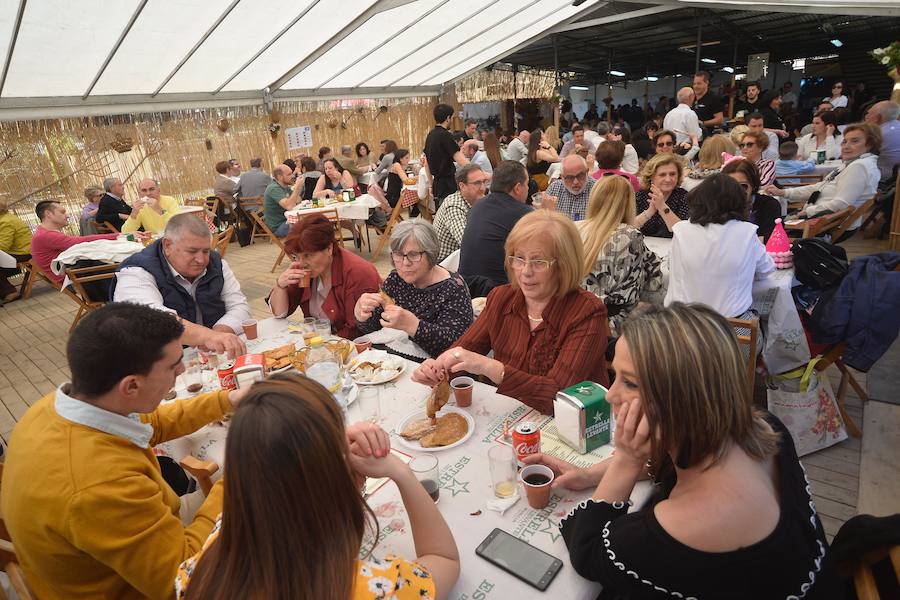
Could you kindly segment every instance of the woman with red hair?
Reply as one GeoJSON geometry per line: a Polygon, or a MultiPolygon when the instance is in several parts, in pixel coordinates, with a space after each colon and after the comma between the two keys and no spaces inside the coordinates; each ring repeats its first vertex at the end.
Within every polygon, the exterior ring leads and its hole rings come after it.
{"type": "Polygon", "coordinates": [[[351,339],[359,336],[353,311],[357,301],[363,293],[377,293],[382,279],[373,265],[362,258],[341,248],[335,240],[335,226],[323,215],[311,215],[292,226],[285,240],[285,247],[292,263],[279,277],[267,300],[274,316],[282,318],[294,313],[299,306],[304,315],[329,320],[332,324],[332,332],[341,337],[351,339]]]}

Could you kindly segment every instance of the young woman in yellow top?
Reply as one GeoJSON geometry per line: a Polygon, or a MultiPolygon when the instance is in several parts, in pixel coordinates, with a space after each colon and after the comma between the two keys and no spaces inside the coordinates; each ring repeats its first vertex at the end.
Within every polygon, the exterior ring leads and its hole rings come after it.
{"type": "Polygon", "coordinates": [[[364,440],[348,446],[341,409],[324,387],[300,375],[279,374],[255,384],[244,398],[231,423],[225,455],[226,470],[223,514],[201,553],[182,563],[175,582],[178,600],[239,598],[356,600],[382,598],[403,600],[444,599],[458,578],[459,558],[452,534],[433,501],[406,464],[389,452],[389,439],[384,431],[372,425],[364,440]],[[368,523],[377,536],[377,522],[359,490],[365,477],[389,477],[398,485],[419,555],[414,563],[391,555],[380,561],[369,556],[359,559],[362,538],[368,523]]]}

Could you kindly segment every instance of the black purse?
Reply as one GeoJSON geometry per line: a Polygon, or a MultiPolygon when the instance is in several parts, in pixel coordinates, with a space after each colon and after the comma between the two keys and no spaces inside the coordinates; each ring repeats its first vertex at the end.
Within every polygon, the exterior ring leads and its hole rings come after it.
{"type": "Polygon", "coordinates": [[[824,290],[838,285],[849,270],[849,265],[846,252],[843,248],[816,238],[808,238],[795,241],[792,246],[793,260],[796,278],[803,284],[813,289],[824,290]]]}

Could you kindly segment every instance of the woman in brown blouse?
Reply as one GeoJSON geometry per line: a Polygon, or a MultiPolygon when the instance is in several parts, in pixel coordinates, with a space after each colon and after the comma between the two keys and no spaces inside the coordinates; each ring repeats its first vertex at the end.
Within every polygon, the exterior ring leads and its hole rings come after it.
{"type": "Polygon", "coordinates": [[[434,360],[426,360],[413,374],[413,381],[433,386],[446,377],[461,372],[484,376],[498,386],[498,392],[512,397],[547,414],[553,413],[553,400],[558,390],[588,379],[607,386],[608,378],[604,354],[607,342],[607,310],[600,299],[579,287],[584,277],[582,242],[572,220],[554,211],[538,210],[520,219],[508,236],[505,246],[507,270],[512,283],[495,288],[488,296],[484,311],[457,343],[434,360]],[[493,349],[494,358],[484,356],[493,349]]]}
{"type": "Polygon", "coordinates": [[[332,330],[337,336],[352,339],[359,335],[353,311],[357,301],[364,293],[378,292],[381,279],[375,267],[363,258],[342,249],[335,240],[334,224],[321,214],[313,214],[293,225],[285,241],[285,246],[292,263],[279,277],[267,300],[275,317],[283,318],[293,313],[300,307],[303,315],[319,318],[326,318],[332,323],[332,330]],[[309,281],[305,287],[300,286],[309,281]]]}

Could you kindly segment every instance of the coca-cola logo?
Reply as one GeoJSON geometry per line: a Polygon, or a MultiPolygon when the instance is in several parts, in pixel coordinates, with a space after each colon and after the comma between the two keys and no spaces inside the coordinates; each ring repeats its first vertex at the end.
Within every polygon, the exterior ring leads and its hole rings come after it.
{"type": "Polygon", "coordinates": [[[514,447],[516,454],[520,456],[536,453],[540,452],[540,443],[538,442],[530,445],[525,442],[521,442],[514,447]]]}

